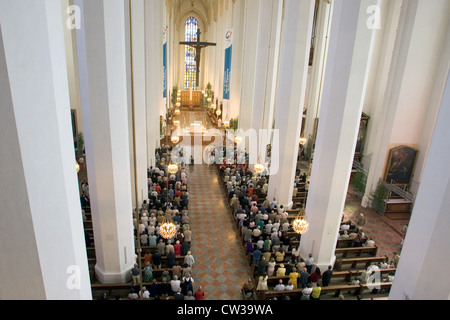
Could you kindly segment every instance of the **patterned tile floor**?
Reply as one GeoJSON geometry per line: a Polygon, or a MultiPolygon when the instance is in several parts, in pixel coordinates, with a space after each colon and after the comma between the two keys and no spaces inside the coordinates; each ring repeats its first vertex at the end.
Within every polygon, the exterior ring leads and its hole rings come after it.
{"type": "Polygon", "coordinates": [[[189,195],[189,207],[190,223],[193,235],[191,250],[196,260],[193,270],[193,275],[196,285],[201,285],[204,291],[206,300],[241,300],[240,289],[250,275],[250,269],[245,259],[244,250],[239,238],[219,182],[217,168],[203,164],[199,165],[189,166],[188,175],[190,183],[188,187],[189,195]]]}
{"type": "Polygon", "coordinates": [[[406,220],[392,220],[376,212],[370,208],[364,208],[360,205],[361,200],[355,196],[350,191],[347,196],[344,212],[345,220],[354,219],[359,213],[363,213],[365,217],[366,223],[363,229],[366,234],[374,240],[376,245],[379,247],[378,254],[381,255],[387,255],[392,258],[393,252],[401,253],[401,246],[400,246],[402,235],[402,227],[409,222],[406,220]]]}

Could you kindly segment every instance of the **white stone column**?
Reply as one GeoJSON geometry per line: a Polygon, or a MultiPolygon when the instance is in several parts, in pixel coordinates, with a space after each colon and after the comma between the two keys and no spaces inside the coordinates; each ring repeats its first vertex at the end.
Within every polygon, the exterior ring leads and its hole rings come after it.
{"type": "Polygon", "coordinates": [[[261,4],[261,1],[255,0],[247,0],[245,4],[244,34],[243,41],[242,72],[240,100],[239,121],[239,129],[245,131],[251,128],[251,120],[252,114],[251,109],[253,98],[255,73],[256,69],[255,63],[257,51],[256,49],[257,45],[257,40],[255,36],[258,34],[258,24],[259,8],[261,4]]]}
{"type": "Polygon", "coordinates": [[[62,0],[62,6],[63,20],[66,26],[64,29],[66,48],[66,57],[68,72],[68,78],[70,98],[70,108],[75,111],[76,132],[78,133],[83,132],[82,117],[79,83],[76,49],[76,28],[68,28],[67,23],[69,22],[71,26],[75,24],[74,16],[76,8],[73,7],[73,0],[62,0]]]}
{"type": "Polygon", "coordinates": [[[368,17],[367,8],[371,5],[377,5],[377,0],[347,0],[334,3],[331,30],[321,108],[314,159],[312,168],[306,213],[310,226],[309,231],[301,237],[300,252],[303,257],[307,257],[309,253],[313,254],[317,265],[321,268],[325,268],[333,264],[335,259],[334,252],[339,232],[339,227],[344,207],[351,170],[362,108],[364,100],[375,33],[375,29],[368,27],[367,22],[368,17]]]}
{"type": "Polygon", "coordinates": [[[270,200],[275,197],[280,205],[291,208],[292,204],[293,185],[297,161],[298,145],[298,138],[300,133],[303,105],[306,88],[311,35],[314,11],[314,2],[305,0],[286,0],[284,9],[284,19],[282,25],[282,32],[278,73],[278,79],[275,112],[275,132],[272,144],[272,154],[270,168],[270,174],[268,194],[270,200]]]}
{"type": "Polygon", "coordinates": [[[313,137],[314,133],[314,128],[315,120],[319,117],[322,90],[326,63],[326,59],[329,36],[329,29],[331,21],[330,17],[332,12],[333,2],[321,1],[320,0],[317,14],[316,29],[314,44],[313,62],[310,68],[311,75],[309,85],[309,93],[306,98],[305,105],[307,108],[305,126],[303,130],[305,138],[313,137]]]}
{"type": "MultiPolygon", "coordinates": [[[[450,132],[448,124],[450,120],[450,79],[448,75],[445,90],[441,99],[440,108],[428,154],[422,179],[412,214],[392,288],[389,296],[389,300],[448,300],[450,296],[450,278],[445,267],[450,264],[450,257],[448,245],[450,238],[448,230],[450,223],[450,216],[447,211],[450,206],[450,150],[448,146],[450,139],[450,132]]],[[[447,65],[447,75],[449,70],[447,65]]]]}
{"type": "MultiPolygon", "coordinates": [[[[278,71],[282,18],[283,5],[283,1],[275,0],[277,1],[262,1],[259,8],[257,42],[257,51],[255,63],[255,72],[253,92],[253,99],[251,107],[251,128],[267,130],[272,128],[273,122],[275,100],[278,71]]],[[[253,143],[257,144],[257,157],[249,162],[254,163],[260,159],[260,162],[265,162],[266,158],[265,154],[267,144],[270,144],[270,134],[262,135],[258,136],[258,141],[253,143]]]]}
{"type": "Polygon", "coordinates": [[[232,2],[233,12],[232,20],[233,36],[233,52],[231,68],[231,82],[229,107],[229,119],[239,117],[241,88],[242,70],[242,61],[243,55],[242,51],[243,43],[243,30],[244,22],[245,4],[245,0],[237,0],[232,2]]]}
{"type": "Polygon", "coordinates": [[[144,199],[148,201],[147,158],[147,136],[146,83],[146,58],[145,35],[145,19],[144,0],[131,0],[131,39],[132,77],[131,81],[132,93],[132,105],[130,106],[132,110],[134,135],[133,137],[134,143],[133,148],[135,161],[134,166],[135,174],[136,184],[131,187],[135,189],[137,205],[133,205],[140,207],[144,199]]]}
{"type": "Polygon", "coordinates": [[[70,112],[70,104],[61,1],[0,1],[0,126],[2,130],[0,137],[0,201],[2,207],[0,217],[0,254],[2,258],[0,273],[0,298],[14,300],[69,300],[92,299],[77,178],[70,112]]]}
{"type": "Polygon", "coordinates": [[[128,103],[126,76],[126,42],[125,27],[127,18],[126,2],[120,0],[92,1],[79,0],[75,3],[81,8],[82,18],[81,28],[77,34],[77,44],[79,61],[83,118],[85,133],[87,164],[96,256],[96,277],[103,283],[127,282],[130,277],[130,270],[135,262],[135,251],[133,231],[130,162],[129,152],[128,103]]]}
{"type": "MultiPolygon", "coordinates": [[[[145,1],[145,35],[146,59],[147,115],[147,129],[148,151],[148,159],[151,160],[148,166],[155,166],[155,150],[160,144],[160,100],[162,97],[162,90],[163,90],[161,78],[162,70],[162,64],[160,65],[159,61],[162,60],[162,20],[159,14],[160,0],[156,1],[145,1]]],[[[165,112],[162,114],[165,116],[165,112]]]]}

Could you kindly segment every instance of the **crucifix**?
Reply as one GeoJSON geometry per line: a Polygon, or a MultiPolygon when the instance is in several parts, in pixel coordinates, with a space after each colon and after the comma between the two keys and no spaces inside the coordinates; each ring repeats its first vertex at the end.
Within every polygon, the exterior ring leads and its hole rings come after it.
{"type": "Polygon", "coordinates": [[[195,58],[196,64],[196,87],[200,86],[199,85],[199,74],[200,70],[199,69],[200,65],[201,49],[205,47],[212,46],[216,46],[216,43],[205,42],[201,42],[200,40],[200,36],[201,34],[200,29],[197,29],[197,41],[180,42],[179,44],[182,45],[187,45],[195,48],[196,50],[196,54],[195,58]]]}

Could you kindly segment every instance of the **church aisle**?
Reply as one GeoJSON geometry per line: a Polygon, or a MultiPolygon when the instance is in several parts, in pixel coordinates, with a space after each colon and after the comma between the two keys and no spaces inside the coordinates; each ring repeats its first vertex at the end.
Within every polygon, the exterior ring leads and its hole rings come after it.
{"type": "Polygon", "coordinates": [[[192,232],[192,241],[191,250],[195,260],[193,269],[194,287],[201,285],[204,291],[206,300],[237,300],[241,299],[240,289],[250,276],[250,270],[244,255],[244,250],[239,238],[234,224],[227,207],[227,203],[218,180],[218,175],[215,167],[204,164],[189,166],[188,171],[189,213],[192,232]]]}

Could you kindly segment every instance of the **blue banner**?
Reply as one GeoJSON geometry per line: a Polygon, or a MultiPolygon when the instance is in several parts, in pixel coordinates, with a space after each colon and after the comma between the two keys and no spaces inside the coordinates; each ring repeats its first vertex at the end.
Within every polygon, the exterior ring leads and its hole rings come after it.
{"type": "Polygon", "coordinates": [[[228,29],[226,33],[225,40],[225,48],[224,69],[223,91],[223,99],[226,100],[230,100],[231,73],[232,51],[232,29],[228,29]]]}
{"type": "Polygon", "coordinates": [[[163,31],[163,98],[166,98],[167,96],[167,36],[166,38],[167,31],[167,27],[165,27],[163,31]]]}

